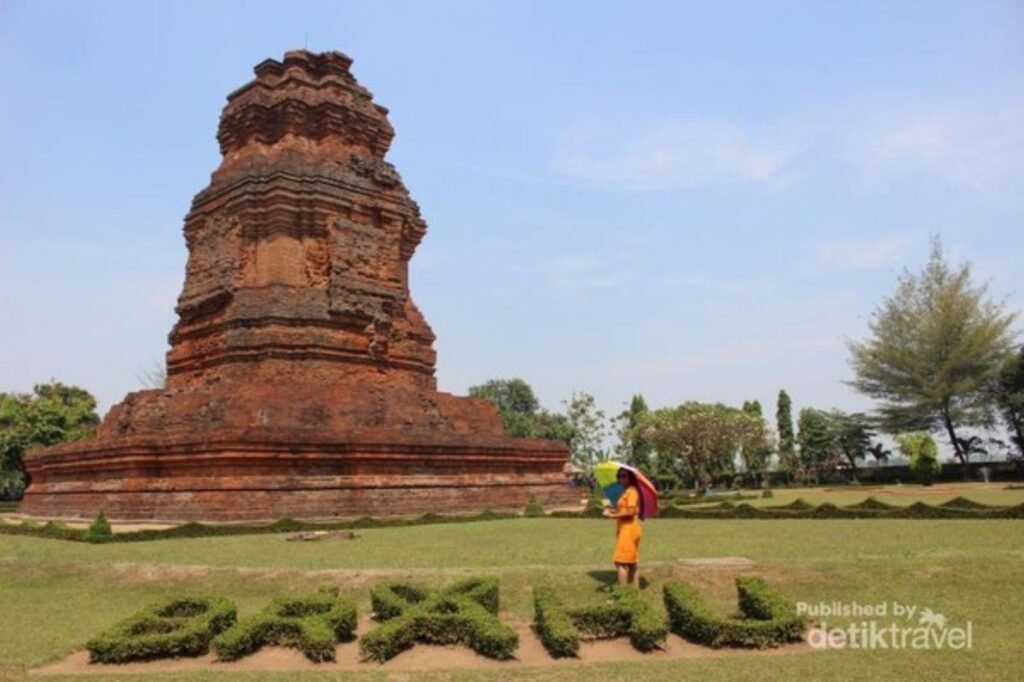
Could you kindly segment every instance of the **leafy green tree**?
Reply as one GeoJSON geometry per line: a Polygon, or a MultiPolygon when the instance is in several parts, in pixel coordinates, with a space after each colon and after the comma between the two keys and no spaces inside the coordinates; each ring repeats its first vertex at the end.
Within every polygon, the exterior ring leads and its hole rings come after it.
{"type": "Polygon", "coordinates": [[[720,404],[686,402],[674,408],[664,408],[647,413],[642,420],[642,435],[658,452],[656,470],[659,475],[672,473],[681,476],[682,482],[701,482],[721,475],[735,473],[735,457],[746,447],[756,445],[759,432],[757,420],[741,410],[720,404]]]}
{"type": "Polygon", "coordinates": [[[542,409],[532,387],[521,378],[490,380],[481,385],[470,387],[469,392],[470,397],[484,398],[491,402],[498,410],[503,422],[505,432],[512,437],[529,437],[555,439],[570,443],[573,436],[572,427],[565,416],[542,409]]]}
{"type": "Polygon", "coordinates": [[[0,496],[19,498],[27,484],[23,460],[25,453],[32,448],[55,445],[63,442],[92,437],[99,422],[95,399],[84,389],[55,382],[35,386],[32,394],[0,393],[0,496]]]}
{"type": "Polygon", "coordinates": [[[1015,316],[987,298],[987,287],[973,285],[969,263],[952,269],[944,260],[940,242],[935,239],[929,261],[920,274],[905,271],[898,281],[896,290],[874,314],[869,326],[871,334],[865,341],[850,342],[851,361],[856,377],[850,384],[858,390],[883,402],[880,412],[883,427],[891,433],[913,430],[944,430],[966,473],[969,454],[962,449],[957,428],[973,426],[989,427],[993,418],[991,385],[1013,343],[1011,328],[1015,316]]]}
{"type": "Polygon", "coordinates": [[[776,422],[778,437],[779,468],[787,473],[787,478],[799,468],[799,459],[796,452],[792,411],[792,402],[785,390],[780,390],[777,401],[776,422]]]}
{"type": "Polygon", "coordinates": [[[650,411],[642,395],[636,394],[632,398],[628,407],[612,420],[616,425],[616,431],[619,441],[615,448],[617,457],[625,462],[646,472],[650,471],[652,466],[651,456],[653,449],[645,440],[639,428],[644,416],[650,411]]]}
{"type": "Polygon", "coordinates": [[[834,468],[837,462],[842,455],[836,440],[836,435],[831,416],[826,412],[812,408],[803,408],[798,415],[797,431],[797,441],[799,445],[799,458],[801,469],[805,472],[812,473],[816,478],[819,472],[834,468]]]}
{"type": "Polygon", "coordinates": [[[745,468],[752,476],[755,487],[759,487],[761,477],[766,470],[774,448],[771,441],[771,436],[764,418],[761,405],[758,400],[744,402],[741,408],[742,412],[750,416],[756,425],[756,432],[751,437],[749,443],[742,448],[741,453],[745,468]]]}
{"type": "Polygon", "coordinates": [[[849,414],[834,409],[829,415],[831,428],[837,449],[849,463],[853,480],[857,481],[857,459],[866,459],[871,452],[871,438],[875,435],[868,419],[865,415],[859,413],[849,414]]]}
{"type": "Polygon", "coordinates": [[[938,449],[934,439],[928,432],[920,431],[900,434],[895,438],[903,454],[907,457],[911,470],[923,485],[931,485],[941,471],[941,465],[938,460],[938,449]]]}
{"type": "Polygon", "coordinates": [[[1024,458],[1024,345],[1018,351],[1006,359],[995,382],[993,393],[998,408],[1010,431],[1010,440],[1017,448],[1020,455],[1024,458]]]}
{"type": "Polygon", "coordinates": [[[605,413],[597,408],[594,397],[586,392],[573,393],[566,405],[566,416],[573,433],[569,446],[572,463],[588,473],[592,472],[597,463],[608,459],[608,453],[603,448],[605,433],[605,413]]]}

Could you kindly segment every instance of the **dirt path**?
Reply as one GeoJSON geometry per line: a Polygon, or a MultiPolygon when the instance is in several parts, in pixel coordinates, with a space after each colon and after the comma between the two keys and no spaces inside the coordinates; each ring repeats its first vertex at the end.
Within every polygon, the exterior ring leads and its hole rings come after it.
{"type": "MultiPolygon", "coordinates": [[[[573,665],[579,663],[670,660],[732,656],[768,656],[815,652],[806,642],[765,650],[713,649],[691,643],[673,634],[669,635],[664,649],[645,654],[634,649],[626,638],[582,642],[579,658],[554,659],[546,651],[528,623],[505,620],[519,633],[520,643],[515,660],[497,661],[478,655],[467,647],[418,645],[383,664],[360,661],[358,641],[341,644],[336,647],[336,661],[332,663],[313,663],[297,650],[271,645],[236,662],[219,662],[210,654],[195,658],[169,659],[118,665],[89,664],[87,651],[77,651],[61,661],[38,668],[29,673],[34,676],[57,675],[122,674],[144,675],[162,673],[212,671],[238,672],[367,671],[422,671],[472,669],[514,669],[573,665]]],[[[359,632],[367,632],[375,623],[364,619],[360,624],[359,632]]]]}

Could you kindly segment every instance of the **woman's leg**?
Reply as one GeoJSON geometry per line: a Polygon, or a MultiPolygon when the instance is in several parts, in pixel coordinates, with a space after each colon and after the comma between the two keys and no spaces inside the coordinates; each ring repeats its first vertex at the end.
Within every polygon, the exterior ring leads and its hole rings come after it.
{"type": "Polygon", "coordinates": [[[629,565],[629,571],[628,582],[639,589],[639,565],[640,564],[637,563],[629,565]]]}
{"type": "Polygon", "coordinates": [[[617,575],[617,580],[618,584],[623,585],[627,584],[629,579],[629,564],[616,563],[617,575]]]}

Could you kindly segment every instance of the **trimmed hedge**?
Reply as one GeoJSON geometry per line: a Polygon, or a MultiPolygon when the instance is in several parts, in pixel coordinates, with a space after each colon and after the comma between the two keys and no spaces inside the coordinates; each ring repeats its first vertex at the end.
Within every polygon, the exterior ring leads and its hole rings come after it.
{"type": "Polygon", "coordinates": [[[360,649],[363,658],[384,662],[419,642],[435,644],[465,644],[481,655],[497,659],[512,659],[519,642],[517,633],[498,619],[499,601],[498,581],[494,578],[476,578],[462,581],[440,591],[430,590],[414,584],[394,582],[377,585],[371,590],[371,600],[376,618],[383,623],[360,638],[360,649]]]}
{"type": "Polygon", "coordinates": [[[690,585],[677,581],[666,584],[663,593],[672,631],[691,641],[717,648],[725,646],[760,648],[774,647],[802,639],[806,628],[806,619],[798,615],[794,604],[777,593],[760,577],[737,577],[736,583],[739,596],[738,603],[743,619],[720,616],[702,599],[690,585]]]}
{"type": "Polygon", "coordinates": [[[524,517],[533,518],[543,517],[545,514],[543,507],[539,501],[533,496],[531,496],[524,510],[524,517]]]}
{"type": "Polygon", "coordinates": [[[236,622],[236,607],[230,600],[222,598],[173,598],[156,602],[137,614],[120,622],[87,642],[91,662],[114,663],[160,658],[202,655],[208,651],[211,639],[236,622]]]}
{"type": "Polygon", "coordinates": [[[663,619],[635,587],[615,585],[611,597],[606,603],[587,607],[566,608],[550,588],[538,588],[534,590],[535,629],[545,647],[553,657],[573,656],[578,653],[581,632],[600,638],[610,638],[628,636],[634,648],[646,652],[658,647],[664,643],[668,629],[663,619]]]}
{"type": "MultiPolygon", "coordinates": [[[[747,503],[735,504],[724,502],[697,509],[668,506],[659,511],[659,516],[665,518],[710,519],[1020,519],[1024,518],[1024,504],[1008,507],[984,505],[967,500],[958,501],[952,500],[945,504],[934,506],[919,502],[903,507],[888,504],[869,498],[857,504],[841,507],[828,503],[811,505],[800,499],[784,505],[756,507],[747,503]]],[[[566,518],[580,518],[582,514],[568,512],[551,515],[566,518]]]]}
{"type": "Polygon", "coordinates": [[[277,644],[297,648],[313,662],[335,661],[335,643],[351,640],[357,624],[356,606],[351,602],[338,596],[338,589],[328,589],[306,597],[276,599],[260,613],[244,618],[212,641],[219,660],[229,661],[241,658],[268,644],[277,644]]]}
{"type": "MultiPolygon", "coordinates": [[[[447,516],[430,513],[411,519],[378,519],[371,517],[362,517],[354,520],[331,522],[308,522],[285,518],[269,524],[251,525],[244,524],[212,525],[191,522],[165,529],[154,529],[115,533],[110,537],[94,540],[101,542],[133,542],[185,538],[216,537],[243,535],[288,533],[359,529],[474,522],[518,518],[517,514],[486,510],[478,514],[470,515],[447,516]]],[[[28,521],[19,525],[0,523],[0,535],[18,535],[77,541],[86,541],[87,530],[65,528],[52,522],[42,526],[28,521]]]]}

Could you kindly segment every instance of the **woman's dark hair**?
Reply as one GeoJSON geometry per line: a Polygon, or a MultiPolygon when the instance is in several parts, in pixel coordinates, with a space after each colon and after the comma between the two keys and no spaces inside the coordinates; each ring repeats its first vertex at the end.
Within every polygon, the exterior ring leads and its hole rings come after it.
{"type": "Polygon", "coordinates": [[[617,476],[623,473],[627,474],[628,478],[628,485],[635,487],[638,493],[638,515],[641,520],[645,520],[646,516],[645,512],[643,495],[640,492],[640,486],[636,474],[632,471],[621,467],[618,471],[617,476]]]}

